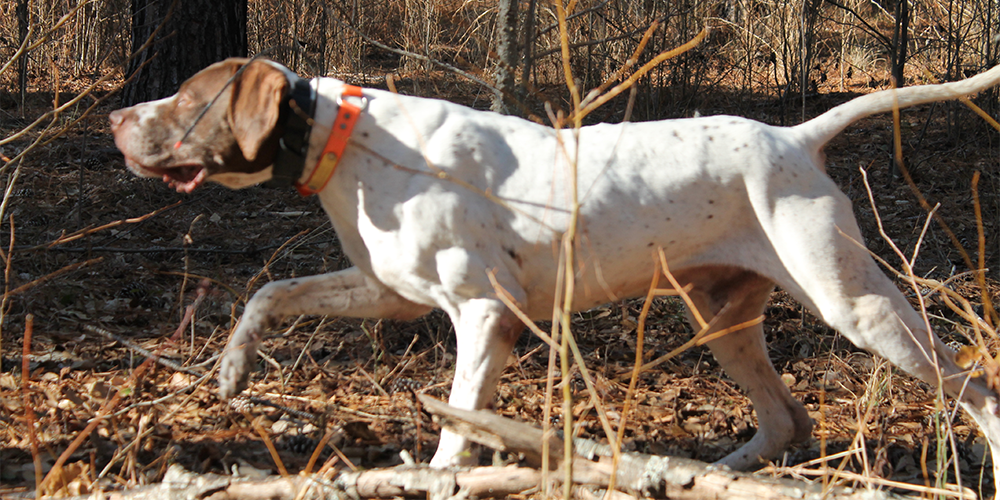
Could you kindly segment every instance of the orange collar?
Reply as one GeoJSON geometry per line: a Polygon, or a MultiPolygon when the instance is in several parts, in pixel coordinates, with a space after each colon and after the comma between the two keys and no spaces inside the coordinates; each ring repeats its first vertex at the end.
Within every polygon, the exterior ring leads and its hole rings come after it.
{"type": "Polygon", "coordinates": [[[364,96],[360,87],[345,84],[337,99],[338,109],[331,133],[315,167],[307,179],[303,182],[296,182],[296,187],[301,196],[308,196],[317,193],[323,189],[333,175],[346,147],[356,122],[362,112],[367,108],[368,102],[364,96]],[[344,96],[360,98],[360,106],[344,100],[344,96]]]}

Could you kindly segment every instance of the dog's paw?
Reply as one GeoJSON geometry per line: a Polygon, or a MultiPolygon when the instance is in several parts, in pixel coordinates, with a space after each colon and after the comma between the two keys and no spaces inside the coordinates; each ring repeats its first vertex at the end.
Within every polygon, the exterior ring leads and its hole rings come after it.
{"type": "Polygon", "coordinates": [[[442,429],[440,438],[437,450],[429,465],[433,468],[444,469],[454,467],[472,466],[478,463],[479,449],[463,436],[452,432],[446,429],[442,429]]]}
{"type": "Polygon", "coordinates": [[[248,368],[248,362],[241,349],[228,352],[223,358],[218,376],[219,392],[219,397],[223,400],[227,400],[235,396],[244,390],[247,386],[248,368]]]}

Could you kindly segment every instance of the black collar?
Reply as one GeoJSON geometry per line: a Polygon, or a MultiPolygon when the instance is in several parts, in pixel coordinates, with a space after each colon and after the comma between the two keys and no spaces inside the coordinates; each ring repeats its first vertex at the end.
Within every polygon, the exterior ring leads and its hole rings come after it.
{"type": "Polygon", "coordinates": [[[312,119],[315,111],[316,98],[315,91],[307,79],[297,78],[292,83],[290,91],[282,100],[280,107],[278,125],[284,129],[284,133],[279,139],[279,148],[272,167],[272,179],[264,185],[281,188],[293,186],[300,178],[304,169],[306,155],[308,150],[312,119]]]}

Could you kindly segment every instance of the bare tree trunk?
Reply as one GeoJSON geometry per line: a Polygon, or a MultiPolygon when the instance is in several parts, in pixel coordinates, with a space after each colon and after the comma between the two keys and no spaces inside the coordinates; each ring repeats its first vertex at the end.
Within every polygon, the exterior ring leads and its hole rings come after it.
{"type": "MultiPolygon", "coordinates": [[[[948,35],[946,46],[946,81],[952,81],[962,78],[962,36],[960,36],[965,2],[950,0],[947,5],[948,19],[948,35]]],[[[958,108],[958,103],[942,103],[947,111],[949,140],[956,141],[961,135],[962,124],[959,119],[958,108]]]]}
{"type": "MultiPolygon", "coordinates": [[[[29,0],[19,0],[17,4],[16,11],[19,33],[18,44],[23,45],[28,35],[29,21],[29,0]]],[[[28,51],[21,54],[18,64],[19,99],[20,113],[23,117],[26,96],[28,51]]]]}
{"type": "Polygon", "coordinates": [[[908,31],[910,18],[910,14],[908,6],[909,0],[897,0],[895,11],[895,16],[894,29],[891,46],[891,75],[896,87],[901,87],[905,86],[904,67],[907,59],[908,31]]]}
{"type": "MultiPolygon", "coordinates": [[[[319,37],[319,46],[318,51],[319,55],[318,68],[318,74],[322,76],[327,75],[327,58],[326,54],[327,48],[327,37],[319,37]]],[[[323,30],[329,29],[330,25],[328,18],[328,7],[324,4],[320,6],[318,16],[319,14],[319,25],[325,29],[323,30]]]]}
{"type": "Polygon", "coordinates": [[[292,3],[292,31],[291,35],[292,45],[291,53],[292,63],[291,69],[296,72],[300,71],[301,54],[303,52],[300,39],[300,32],[301,20],[303,8],[300,0],[294,0],[292,3]]]}
{"type": "MultiPolygon", "coordinates": [[[[991,68],[997,64],[998,57],[998,44],[994,41],[1000,41],[1000,32],[996,23],[996,11],[998,6],[993,2],[986,2],[986,9],[987,11],[985,17],[986,36],[984,37],[987,41],[985,49],[984,68],[991,68]]],[[[985,109],[995,116],[1000,109],[1000,90],[994,87],[985,92],[979,99],[985,109]]]]}
{"type": "Polygon", "coordinates": [[[526,91],[529,85],[533,68],[534,62],[535,26],[535,16],[537,4],[537,0],[529,0],[522,32],[523,36],[522,49],[521,86],[519,92],[519,98],[528,95],[526,91]]]}
{"type": "MultiPolygon", "coordinates": [[[[890,46],[890,70],[891,82],[894,87],[903,87],[905,83],[904,71],[907,54],[909,18],[908,0],[897,0],[894,15],[894,29],[890,46]]],[[[891,165],[891,173],[886,184],[891,187],[901,175],[900,167],[896,159],[902,157],[902,151],[897,151],[897,143],[893,140],[893,156],[889,161],[891,165]]]]}
{"type": "Polygon", "coordinates": [[[809,75],[812,67],[813,51],[815,35],[815,31],[820,1],[818,0],[803,0],[801,18],[802,25],[801,28],[800,42],[802,47],[801,57],[800,78],[799,88],[802,102],[801,121],[805,121],[806,115],[806,96],[810,86],[810,79],[809,75]]]}
{"type": "Polygon", "coordinates": [[[231,56],[245,56],[247,52],[247,0],[132,0],[132,51],[138,50],[162,23],[163,27],[157,34],[154,42],[132,61],[126,74],[130,76],[137,72],[133,80],[123,88],[123,106],[160,98],[174,93],[182,82],[207,65],[231,56]]]}
{"type": "Polygon", "coordinates": [[[505,114],[516,114],[517,110],[512,98],[515,90],[515,74],[519,54],[517,40],[518,0],[498,0],[498,36],[497,51],[499,59],[495,75],[497,91],[494,96],[491,108],[494,111],[505,114]]]}

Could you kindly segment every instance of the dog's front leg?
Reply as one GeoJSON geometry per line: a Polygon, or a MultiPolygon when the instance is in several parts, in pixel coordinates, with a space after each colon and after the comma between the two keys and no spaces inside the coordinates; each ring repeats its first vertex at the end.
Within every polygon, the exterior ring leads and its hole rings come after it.
{"type": "MultiPolygon", "coordinates": [[[[503,368],[523,327],[523,323],[498,300],[481,298],[465,301],[458,306],[458,317],[451,317],[456,329],[457,345],[456,368],[449,404],[457,408],[469,410],[483,409],[490,403],[503,368]]],[[[477,458],[470,453],[470,442],[465,438],[443,428],[437,450],[430,463],[432,467],[444,468],[449,466],[474,464],[477,458]]]]}
{"type": "Polygon", "coordinates": [[[245,388],[247,376],[256,358],[256,352],[265,331],[282,318],[291,315],[325,315],[364,318],[412,319],[427,313],[431,308],[407,300],[353,266],[348,269],[328,274],[283,280],[270,283],[261,288],[249,302],[242,317],[225,350],[219,376],[220,396],[224,399],[234,396],[245,388]]]}

